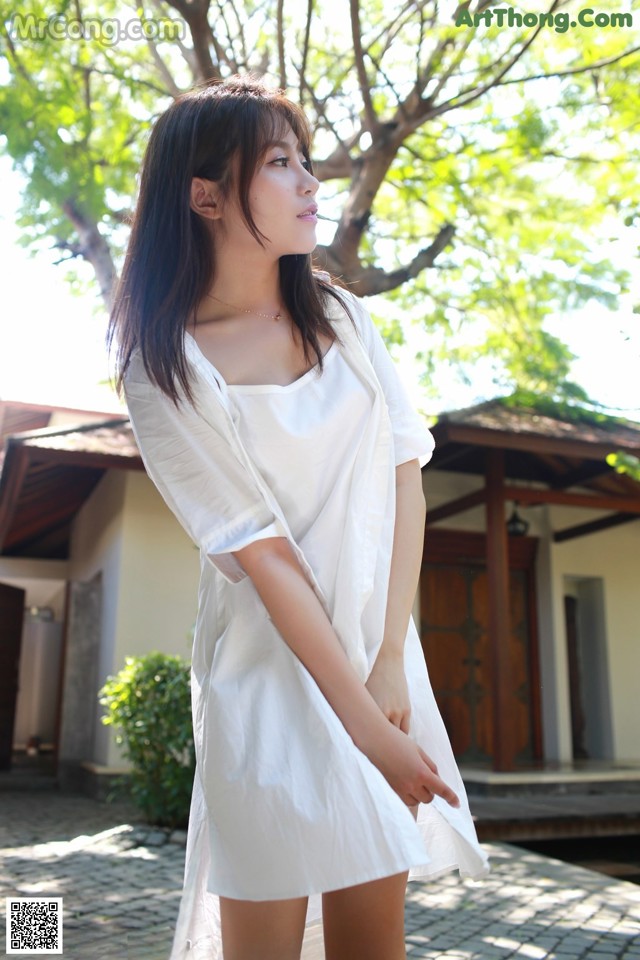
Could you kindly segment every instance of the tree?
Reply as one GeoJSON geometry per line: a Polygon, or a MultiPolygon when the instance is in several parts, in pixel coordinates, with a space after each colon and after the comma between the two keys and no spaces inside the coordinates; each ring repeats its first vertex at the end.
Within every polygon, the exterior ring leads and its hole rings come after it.
{"type": "MultiPolygon", "coordinates": [[[[0,122],[6,149],[29,180],[21,219],[27,244],[53,243],[64,260],[82,258],[91,262],[106,303],[126,237],[126,222],[146,133],[153,117],[191,83],[249,71],[276,81],[303,105],[315,126],[314,170],[323,184],[324,207],[335,218],[335,230],[317,250],[318,261],[364,296],[383,293],[439,334],[443,352],[468,362],[490,350],[505,388],[514,386],[584,398],[580,390],[565,382],[571,357],[562,343],[544,331],[544,318],[552,311],[573,309],[593,298],[613,307],[628,278],[607,256],[603,235],[638,216],[640,197],[634,170],[639,154],[640,92],[636,81],[640,55],[640,25],[613,0],[599,2],[599,27],[576,0],[550,0],[536,9],[552,20],[528,19],[500,25],[487,0],[456,5],[435,0],[340,0],[335,4],[276,0],[155,0],[135,11],[114,0],[93,7],[90,0],[58,0],[53,20],[50,7],[34,3],[32,30],[0,0],[5,27],[0,48],[8,71],[0,92],[0,122]],[[130,39],[134,25],[147,39],[130,39]],[[130,34],[113,41],[115,27],[130,34]]],[[[402,339],[400,323],[387,326],[389,338],[402,339]]]]}

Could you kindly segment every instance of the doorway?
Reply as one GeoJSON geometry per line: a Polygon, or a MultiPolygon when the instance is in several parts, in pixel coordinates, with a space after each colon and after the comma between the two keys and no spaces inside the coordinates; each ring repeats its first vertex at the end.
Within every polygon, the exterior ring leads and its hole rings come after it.
{"type": "MultiPolygon", "coordinates": [[[[489,599],[485,535],[431,530],[428,537],[420,584],[421,614],[421,638],[435,696],[451,741],[456,759],[462,763],[491,766],[493,753],[493,682],[489,626],[489,599]]],[[[510,677],[509,703],[516,762],[528,764],[542,757],[537,645],[534,565],[536,541],[532,538],[518,538],[510,542],[510,632],[509,643],[510,677]]]]}
{"type": "Polygon", "coordinates": [[[15,712],[18,689],[19,664],[26,591],[0,582],[0,770],[9,770],[11,766],[15,712]]]}
{"type": "Polygon", "coordinates": [[[606,634],[603,579],[598,577],[580,578],[566,577],[564,585],[564,605],[573,755],[574,760],[613,759],[613,745],[608,658],[606,634]]]}

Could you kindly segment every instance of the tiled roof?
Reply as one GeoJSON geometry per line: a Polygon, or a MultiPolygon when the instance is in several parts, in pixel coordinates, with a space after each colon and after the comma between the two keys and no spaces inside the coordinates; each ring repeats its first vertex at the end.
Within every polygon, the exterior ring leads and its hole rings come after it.
{"type": "Polygon", "coordinates": [[[598,414],[591,414],[580,411],[575,418],[551,415],[532,408],[512,407],[499,399],[476,406],[444,413],[438,416],[438,423],[452,423],[489,430],[514,434],[540,436],[609,445],[614,449],[640,450],[640,424],[598,414]]]}
{"type": "Polygon", "coordinates": [[[142,469],[141,461],[128,418],[120,417],[75,426],[37,429],[5,437],[2,468],[0,475],[0,548],[5,555],[57,558],[65,558],[68,554],[71,525],[78,511],[109,468],[142,469]]]}
{"type": "Polygon", "coordinates": [[[124,419],[62,430],[49,430],[37,431],[19,438],[25,446],[43,449],[72,451],[78,453],[82,452],[99,455],[138,458],[139,454],[129,419],[124,419]]]}

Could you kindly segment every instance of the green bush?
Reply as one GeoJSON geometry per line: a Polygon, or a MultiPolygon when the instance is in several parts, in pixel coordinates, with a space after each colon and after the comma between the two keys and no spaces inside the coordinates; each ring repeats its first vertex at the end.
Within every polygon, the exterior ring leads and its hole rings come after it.
{"type": "Polygon", "coordinates": [[[99,694],[101,704],[108,709],[102,723],[118,728],[117,742],[124,745],[124,754],[133,767],[130,777],[131,794],[134,801],[142,810],[148,822],[162,826],[183,827],[187,824],[195,761],[190,702],[190,672],[188,663],[181,657],[154,652],[141,657],[128,657],[122,670],[115,677],[109,677],[99,694]]]}

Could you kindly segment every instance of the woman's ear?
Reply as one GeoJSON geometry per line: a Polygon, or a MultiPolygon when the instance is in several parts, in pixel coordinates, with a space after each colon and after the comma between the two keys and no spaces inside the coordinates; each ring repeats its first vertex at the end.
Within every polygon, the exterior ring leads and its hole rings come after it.
{"type": "Polygon", "coordinates": [[[219,219],[222,215],[222,210],[221,195],[218,182],[198,177],[192,179],[190,198],[190,206],[193,211],[206,219],[211,220],[219,219]]]}

